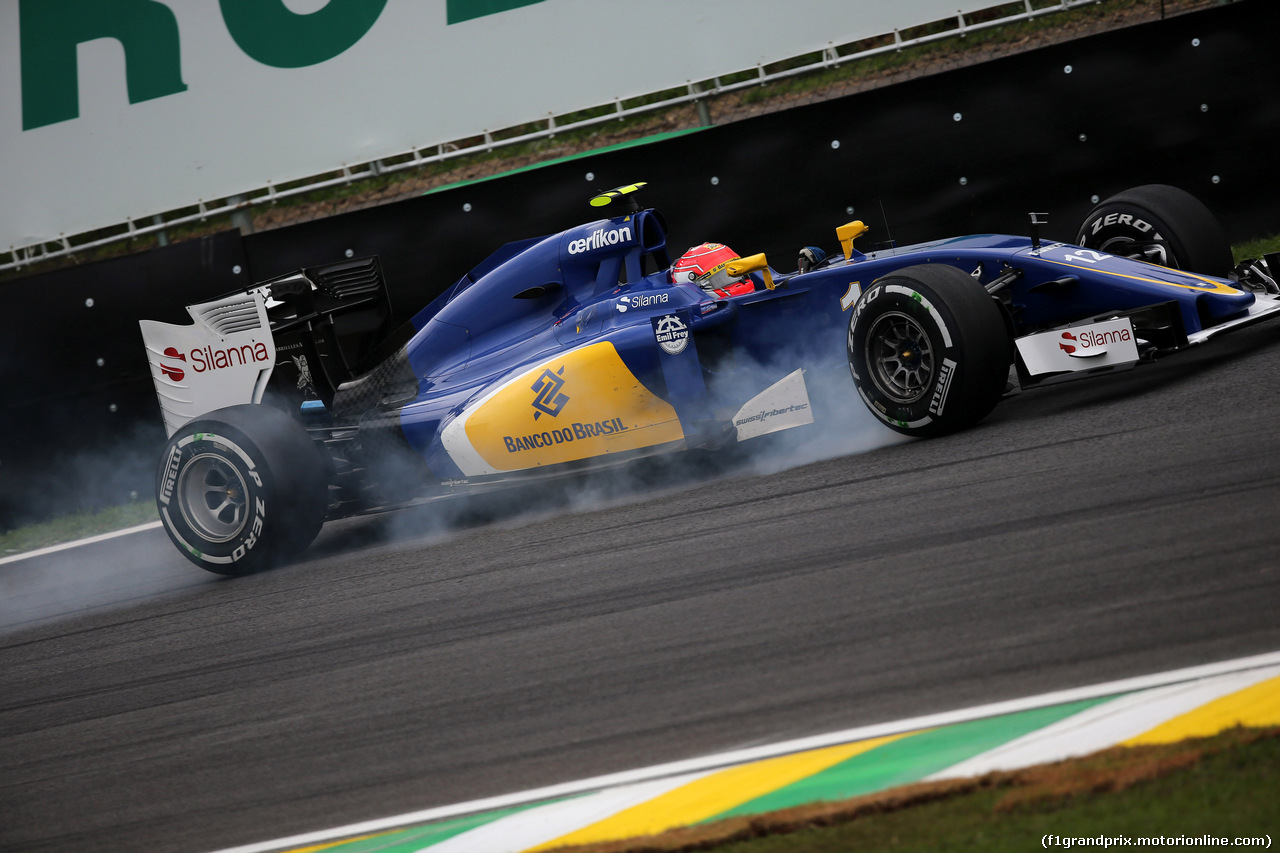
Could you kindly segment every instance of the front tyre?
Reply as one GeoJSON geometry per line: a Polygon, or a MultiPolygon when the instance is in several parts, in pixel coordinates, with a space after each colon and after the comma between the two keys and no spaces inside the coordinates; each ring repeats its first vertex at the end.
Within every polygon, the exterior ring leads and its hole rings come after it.
{"type": "Polygon", "coordinates": [[[178,428],[165,447],[157,477],[157,504],[165,530],[178,549],[197,566],[222,575],[242,575],[269,568],[301,552],[313,540],[322,524],[327,507],[327,481],[324,460],[303,428],[282,411],[263,405],[240,405],[217,410],[178,428]]]}
{"type": "Polygon", "coordinates": [[[1233,254],[1222,226],[1207,207],[1190,193],[1169,185],[1143,185],[1111,196],[1093,208],[1082,223],[1076,238],[1077,245],[1185,271],[1226,278],[1233,265],[1233,254]]]}
{"type": "Polygon", "coordinates": [[[968,275],[950,265],[932,264],[905,268],[879,279],[861,295],[853,310],[848,333],[848,361],[855,384],[867,408],[891,428],[909,436],[931,437],[971,427],[991,411],[1005,391],[1013,348],[1000,309],[983,287],[968,275]]]}

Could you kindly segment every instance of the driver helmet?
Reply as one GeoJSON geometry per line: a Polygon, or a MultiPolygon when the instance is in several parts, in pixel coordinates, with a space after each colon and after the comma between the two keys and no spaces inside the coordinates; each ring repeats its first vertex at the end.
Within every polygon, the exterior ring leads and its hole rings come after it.
{"type": "Polygon", "coordinates": [[[671,279],[674,284],[695,283],[703,290],[724,297],[753,292],[756,287],[749,277],[731,277],[725,268],[728,262],[740,258],[738,254],[723,244],[709,242],[690,248],[671,266],[671,279]]]}

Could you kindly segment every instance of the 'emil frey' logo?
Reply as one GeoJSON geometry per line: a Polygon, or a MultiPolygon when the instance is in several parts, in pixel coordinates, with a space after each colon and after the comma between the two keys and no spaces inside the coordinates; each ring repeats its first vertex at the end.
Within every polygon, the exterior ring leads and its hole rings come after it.
{"type": "Polygon", "coordinates": [[[660,348],[665,352],[672,355],[678,355],[686,348],[689,338],[689,328],[677,315],[665,315],[652,320],[654,326],[655,338],[660,348]]]}
{"type": "Polygon", "coordinates": [[[545,369],[532,386],[531,390],[535,391],[537,395],[531,406],[535,409],[534,420],[537,420],[543,413],[556,418],[570,399],[566,394],[559,393],[565,381],[562,377],[565,369],[562,365],[558,373],[554,373],[549,369],[545,369]]]}

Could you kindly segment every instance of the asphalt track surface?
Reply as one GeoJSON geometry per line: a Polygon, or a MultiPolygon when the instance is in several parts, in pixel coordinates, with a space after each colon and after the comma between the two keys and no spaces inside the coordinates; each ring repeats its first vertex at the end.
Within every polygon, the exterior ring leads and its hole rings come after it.
{"type": "MultiPolygon", "coordinates": [[[[192,568],[156,530],[0,567],[0,850],[206,851],[715,752],[1280,649],[1280,416],[1280,324],[1263,324],[1134,372],[1012,396],[978,428],[946,439],[899,444],[768,474],[692,483],[661,472],[634,497],[519,495],[518,509],[486,506],[438,531],[439,506],[331,525],[301,563],[259,576],[226,581],[192,568]]],[[[855,417],[852,432],[876,431],[855,417]]]]}

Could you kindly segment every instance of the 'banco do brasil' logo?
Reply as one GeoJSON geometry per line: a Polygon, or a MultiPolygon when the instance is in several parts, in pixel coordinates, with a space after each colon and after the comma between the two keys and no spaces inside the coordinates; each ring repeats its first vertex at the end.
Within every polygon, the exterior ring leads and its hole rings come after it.
{"type": "Polygon", "coordinates": [[[555,418],[569,401],[569,396],[560,392],[564,384],[563,373],[565,368],[562,366],[558,372],[554,373],[548,368],[543,371],[531,388],[537,395],[532,404],[535,411],[533,419],[537,420],[543,413],[555,418]]]}

